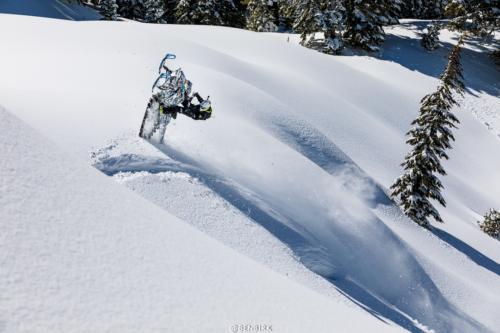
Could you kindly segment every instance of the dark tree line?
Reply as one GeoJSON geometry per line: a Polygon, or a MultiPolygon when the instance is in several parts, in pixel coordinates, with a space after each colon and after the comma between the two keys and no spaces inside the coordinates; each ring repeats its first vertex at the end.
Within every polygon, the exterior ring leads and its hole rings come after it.
{"type": "MultiPolygon", "coordinates": [[[[279,0],[100,0],[98,4],[105,19],[115,20],[118,16],[151,23],[203,24],[227,26],[247,29],[262,32],[293,32],[301,34],[301,45],[329,54],[340,54],[344,45],[370,52],[377,51],[385,39],[384,26],[398,23],[398,18],[436,19],[451,18],[448,28],[480,34],[490,34],[499,28],[500,22],[499,0],[279,0]]],[[[439,30],[443,25],[433,24],[423,38],[422,45],[429,50],[435,49],[438,45],[439,30]]]]}

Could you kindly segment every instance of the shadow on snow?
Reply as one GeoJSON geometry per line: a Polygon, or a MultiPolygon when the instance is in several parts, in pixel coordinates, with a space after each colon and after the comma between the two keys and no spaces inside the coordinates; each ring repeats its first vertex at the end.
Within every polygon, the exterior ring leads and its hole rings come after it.
{"type": "MultiPolygon", "coordinates": [[[[441,47],[433,51],[427,51],[420,44],[420,39],[388,34],[386,40],[380,53],[377,58],[397,63],[409,69],[432,77],[439,78],[446,67],[448,56],[454,45],[446,42],[440,42],[441,47]],[[411,52],[405,52],[405,50],[411,50],[411,52]]],[[[489,50],[485,47],[483,38],[475,37],[468,37],[467,44],[474,46],[475,50],[467,48],[462,48],[462,60],[464,79],[467,91],[473,95],[473,91],[484,92],[492,96],[498,96],[500,93],[500,81],[497,75],[491,74],[498,71],[493,61],[489,56],[489,50]]],[[[401,25],[418,33],[423,32],[429,22],[423,21],[413,22],[404,23],[401,25]]]]}
{"type": "MultiPolygon", "coordinates": [[[[454,327],[449,321],[450,317],[459,318],[461,324],[473,331],[485,331],[484,327],[456,309],[444,298],[405,244],[381,221],[375,218],[367,222],[365,226],[373,237],[380,237],[385,240],[378,250],[370,249],[371,244],[359,239],[349,230],[333,226],[327,236],[331,241],[325,242],[324,236],[296,227],[302,225],[284,212],[275,210],[267,205],[259,196],[231,181],[206,171],[192,158],[168,145],[153,145],[172,159],[126,154],[98,161],[94,166],[109,176],[121,172],[142,172],[157,173],[170,171],[177,172],[184,172],[198,179],[214,192],[251,219],[263,227],[291,249],[296,256],[306,267],[322,276],[329,281],[342,293],[363,309],[380,320],[386,322],[386,318],[412,332],[423,332],[420,323],[439,331],[453,331],[454,327]],[[390,262],[391,250],[400,249],[401,264],[407,268],[402,283],[398,271],[398,265],[390,262]],[[330,265],[336,269],[328,271],[318,270],[318,266],[330,265]],[[419,311],[430,307],[430,311],[419,311]],[[383,261],[385,255],[387,260],[383,261]]],[[[329,173],[336,176],[340,170],[348,170],[350,177],[359,177],[362,182],[368,182],[377,189],[369,204],[374,207],[380,204],[388,205],[392,203],[382,189],[375,184],[344,154],[332,143],[318,132],[300,134],[289,126],[281,126],[275,123],[275,135],[329,173]]]]}

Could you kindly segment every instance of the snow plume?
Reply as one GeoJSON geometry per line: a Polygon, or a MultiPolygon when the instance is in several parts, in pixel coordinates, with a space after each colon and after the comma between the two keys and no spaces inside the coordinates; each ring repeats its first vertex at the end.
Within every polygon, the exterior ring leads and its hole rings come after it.
{"type": "Polygon", "coordinates": [[[0,150],[2,154],[0,161],[0,278],[0,330],[10,332],[224,332],[239,324],[267,324],[287,332],[330,332],[332,327],[344,330],[364,331],[367,326],[374,332],[390,332],[399,330],[365,315],[361,310],[331,300],[298,285],[220,244],[156,206],[108,179],[94,169],[64,151],[8,112],[0,107],[0,150]]]}
{"type": "MultiPolygon", "coordinates": [[[[205,169],[228,178],[236,192],[267,214],[250,216],[263,226],[269,226],[273,217],[276,223],[284,225],[293,231],[292,235],[275,228],[267,229],[292,250],[305,266],[333,282],[341,290],[367,306],[375,302],[385,311],[384,315],[406,327],[413,327],[413,323],[401,313],[439,330],[448,331],[453,325],[450,321],[455,320],[472,331],[482,330],[481,326],[451,306],[436,287],[422,266],[416,261],[414,252],[372,212],[370,208],[380,204],[393,205],[383,192],[363,176],[361,171],[334,145],[318,132],[305,126],[297,127],[292,117],[286,125],[276,121],[264,131],[251,122],[232,124],[238,128],[238,142],[214,133],[215,146],[223,143],[228,153],[223,157],[208,150],[199,150],[196,145],[202,138],[184,141],[182,133],[173,133],[172,145],[158,147],[167,155],[185,164],[203,165],[205,169]],[[181,139],[183,146],[190,152],[197,151],[197,162],[181,156],[185,155],[175,148],[179,143],[181,139]],[[334,165],[339,166],[340,172],[336,173],[334,165]],[[273,165],[269,169],[263,165],[273,165]]],[[[226,117],[225,125],[231,127],[232,120],[226,117]]],[[[215,123],[214,131],[220,132],[215,123]]]]}

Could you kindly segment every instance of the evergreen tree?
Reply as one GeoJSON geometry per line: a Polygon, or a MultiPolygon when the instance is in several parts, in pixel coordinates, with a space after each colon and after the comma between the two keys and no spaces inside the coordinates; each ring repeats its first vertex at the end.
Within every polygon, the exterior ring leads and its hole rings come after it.
{"type": "Polygon", "coordinates": [[[497,239],[498,240],[500,240],[500,214],[497,210],[491,209],[490,210],[487,214],[485,214],[483,222],[479,221],[478,224],[481,230],[490,236],[497,239]]]}
{"type": "Polygon", "coordinates": [[[163,17],[168,23],[176,23],[175,12],[178,0],[163,0],[164,4],[165,13],[163,17]]]}
{"type": "Polygon", "coordinates": [[[423,18],[424,6],[423,0],[408,0],[403,2],[401,5],[401,13],[402,17],[421,18],[423,18]]]}
{"type": "Polygon", "coordinates": [[[296,4],[295,9],[297,13],[297,17],[293,27],[295,31],[301,31],[301,45],[329,54],[339,54],[343,46],[341,38],[337,33],[337,28],[340,24],[341,20],[341,13],[339,9],[334,7],[331,1],[325,0],[299,0],[296,4]],[[316,37],[318,32],[323,34],[322,38],[316,37]]]}
{"type": "MultiPolygon", "coordinates": [[[[146,11],[147,11],[146,7],[148,0],[116,0],[118,7],[118,12],[120,16],[135,20],[146,21],[145,16],[146,18],[146,11]]],[[[158,0],[161,1],[163,4],[163,0],[158,0]]]]}
{"type": "Polygon", "coordinates": [[[195,6],[195,0],[179,0],[175,9],[175,12],[176,22],[180,24],[194,24],[194,21],[192,17],[192,12],[195,6]]]}
{"type": "Polygon", "coordinates": [[[448,0],[425,0],[424,3],[424,9],[422,12],[422,18],[428,19],[432,19],[443,18],[445,10],[445,8],[448,2],[448,0]]]}
{"type": "Polygon", "coordinates": [[[476,33],[484,35],[488,35],[492,33],[500,28],[500,0],[480,0],[475,2],[472,9],[471,18],[475,27],[476,33]]]}
{"type": "Polygon", "coordinates": [[[430,51],[432,51],[438,48],[439,46],[439,37],[441,26],[437,23],[432,23],[434,24],[429,24],[427,28],[427,32],[422,35],[421,44],[424,48],[430,51]]]}
{"type": "Polygon", "coordinates": [[[221,16],[222,2],[225,0],[200,0],[195,2],[196,4],[192,12],[192,18],[195,24],[212,25],[224,25],[222,14],[221,16]]]}
{"type": "Polygon", "coordinates": [[[348,44],[354,47],[358,47],[366,50],[372,52],[378,51],[380,45],[384,42],[385,34],[382,28],[384,21],[389,22],[389,20],[383,15],[384,9],[380,0],[345,0],[345,22],[344,41],[348,44]]]}
{"type": "Polygon", "coordinates": [[[435,19],[444,17],[445,8],[449,1],[450,0],[409,0],[405,1],[401,1],[402,16],[406,17],[422,19],[435,19]]]}
{"type": "Polygon", "coordinates": [[[463,0],[449,0],[445,8],[445,15],[449,17],[455,17],[464,15],[467,11],[466,8],[467,6],[465,1],[463,0]]]}
{"type": "Polygon", "coordinates": [[[150,23],[166,23],[162,18],[162,17],[165,13],[164,3],[163,0],[145,0],[144,5],[144,10],[145,12],[144,17],[144,21],[150,23]]]}
{"type": "Polygon", "coordinates": [[[176,22],[182,24],[194,24],[219,25],[242,26],[244,20],[241,7],[235,5],[234,0],[179,0],[175,9],[176,22]]]}
{"type": "Polygon", "coordinates": [[[382,6],[383,10],[381,13],[382,21],[385,25],[389,24],[393,25],[395,24],[399,24],[399,19],[401,15],[402,10],[403,2],[402,0],[383,0],[382,2],[382,6]],[[383,22],[386,21],[386,23],[383,22]]]}
{"type": "Polygon", "coordinates": [[[103,17],[103,20],[117,20],[118,18],[117,12],[118,6],[115,0],[102,0],[100,3],[100,12],[103,17]]]}
{"type": "Polygon", "coordinates": [[[297,0],[292,5],[295,12],[295,20],[293,26],[294,31],[301,33],[301,39],[303,43],[308,34],[312,34],[320,29],[321,20],[322,0],[297,0]]]}
{"type": "Polygon", "coordinates": [[[116,4],[118,5],[118,10],[117,8],[118,14],[122,17],[137,20],[143,19],[144,15],[143,6],[142,2],[139,0],[116,0],[116,4]]]}
{"type": "Polygon", "coordinates": [[[279,0],[277,5],[278,9],[278,20],[280,28],[285,31],[292,31],[293,25],[296,19],[297,19],[296,15],[295,6],[294,0],[279,0]]]}
{"type": "Polygon", "coordinates": [[[220,7],[220,11],[222,19],[224,25],[234,27],[242,28],[245,26],[246,16],[245,7],[240,1],[230,0],[221,0],[220,7]]]}
{"type": "Polygon", "coordinates": [[[440,164],[440,159],[449,159],[446,150],[451,148],[451,141],[455,140],[451,131],[459,122],[450,110],[457,103],[453,96],[453,92],[463,94],[462,70],[460,62],[461,45],[464,39],[460,39],[459,43],[452,49],[447,66],[441,78],[441,83],[437,91],[424,97],[421,104],[419,117],[411,123],[414,127],[408,133],[407,144],[411,145],[412,149],[402,164],[405,171],[395,182],[391,187],[393,199],[399,199],[405,214],[415,222],[424,227],[431,226],[428,219],[431,215],[437,222],[444,222],[429,199],[434,199],[444,206],[447,204],[441,194],[442,184],[435,173],[445,176],[446,172],[440,164]]]}
{"type": "Polygon", "coordinates": [[[248,10],[247,23],[246,25],[247,29],[259,32],[270,31],[276,31],[277,27],[275,23],[275,19],[268,5],[268,0],[251,0],[248,4],[248,10]]]}
{"type": "Polygon", "coordinates": [[[466,5],[464,0],[451,0],[447,5],[445,9],[445,15],[448,17],[453,18],[448,24],[448,28],[452,30],[463,30],[466,25],[467,17],[467,12],[466,5]]]}
{"type": "Polygon", "coordinates": [[[462,31],[467,31],[477,35],[492,35],[494,31],[498,31],[500,27],[500,0],[473,0],[469,1],[459,0],[451,0],[446,7],[446,15],[454,18],[449,22],[449,28],[462,31]]]}

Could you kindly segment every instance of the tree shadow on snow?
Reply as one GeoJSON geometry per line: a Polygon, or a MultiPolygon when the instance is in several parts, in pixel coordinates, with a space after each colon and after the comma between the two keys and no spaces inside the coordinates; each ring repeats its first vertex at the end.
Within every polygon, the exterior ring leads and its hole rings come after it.
{"type": "MultiPolygon", "coordinates": [[[[427,51],[420,44],[420,38],[413,38],[391,34],[387,34],[385,42],[379,54],[375,56],[380,59],[395,62],[413,71],[417,71],[423,74],[437,78],[440,77],[446,66],[448,56],[454,44],[440,41],[441,47],[433,51],[427,51]]],[[[474,96],[474,91],[483,92],[493,96],[498,96],[500,93],[500,82],[498,73],[498,69],[488,54],[489,50],[485,47],[483,38],[474,38],[472,37],[467,39],[467,44],[471,45],[476,49],[462,48],[462,63],[464,71],[464,79],[467,91],[474,96]]],[[[410,22],[401,24],[408,29],[413,30],[418,33],[423,32],[427,25],[427,22],[410,22]]]]}
{"type": "MultiPolygon", "coordinates": [[[[410,315],[405,315],[405,310],[413,309],[412,305],[405,305],[404,296],[393,299],[396,304],[390,304],[374,295],[365,288],[360,286],[342,273],[337,276],[325,275],[315,269],[314,264],[307,256],[311,253],[320,258],[315,258],[320,262],[325,261],[333,265],[338,264],[345,267],[345,260],[338,257],[348,257],[347,253],[336,252],[333,258],[332,249],[323,251],[320,240],[306,230],[294,228],[301,226],[293,218],[274,211],[269,207],[256,195],[247,191],[231,181],[223,179],[206,171],[192,158],[168,145],[154,145],[160,150],[176,161],[192,167],[183,170],[203,183],[214,192],[251,219],[263,227],[293,251],[294,255],[310,270],[322,276],[336,287],[339,292],[345,295],[356,304],[379,320],[387,323],[385,318],[412,332],[423,333],[422,326],[419,322],[412,320],[410,315]]],[[[465,327],[472,328],[476,331],[483,331],[484,328],[459,310],[454,308],[441,294],[432,281],[411,255],[406,257],[410,262],[412,281],[416,282],[414,291],[405,291],[408,297],[415,296],[417,302],[422,296],[426,299],[432,299],[432,306],[444,313],[431,320],[427,314],[418,319],[431,328],[444,329],[449,331],[454,330],[447,321],[447,316],[459,318],[465,327]]],[[[305,150],[309,150],[308,156],[327,169],[334,165],[324,163],[334,157],[319,149],[314,151],[305,143],[296,142],[305,150]]],[[[399,244],[400,249],[409,249],[381,221],[373,230],[379,230],[386,235],[391,242],[399,244]]],[[[346,231],[337,230],[336,240],[340,249],[343,245],[343,240],[349,241],[351,235],[346,231]]],[[[378,283],[384,284],[389,291],[392,287],[391,280],[397,283],[398,277],[390,275],[387,281],[382,277],[378,283]]],[[[381,193],[375,197],[373,204],[391,202],[380,188],[381,193]]],[[[360,253],[366,251],[360,248],[354,256],[359,259],[365,257],[366,264],[370,263],[370,255],[360,253]]],[[[343,161],[349,164],[341,155],[333,154],[341,159],[334,162],[343,161]]],[[[363,266],[362,262],[356,262],[355,266],[363,266]]],[[[415,311],[411,310],[413,316],[418,316],[415,311]]],[[[381,271],[381,276],[387,274],[381,271]]],[[[352,274],[357,275],[355,269],[352,274]]]]}
{"type": "MultiPolygon", "coordinates": [[[[106,174],[111,175],[121,172],[137,172],[144,171],[155,173],[170,171],[186,173],[197,179],[219,196],[256,223],[260,225],[289,248],[300,261],[309,269],[333,284],[337,290],[374,317],[388,324],[388,320],[412,332],[423,333],[422,324],[437,331],[452,331],[456,327],[451,322],[457,320],[469,331],[485,331],[484,327],[448,303],[425,271],[415,259],[411,251],[382,221],[375,217],[362,226],[371,237],[385,240],[375,248],[348,229],[340,227],[333,221],[327,236],[314,234],[308,231],[284,211],[276,211],[256,194],[234,182],[206,169],[191,157],[168,145],[153,145],[171,159],[128,154],[112,157],[99,161],[95,166],[106,174]],[[390,262],[396,248],[399,252],[396,257],[401,263],[390,262]],[[404,277],[400,276],[399,265],[402,265],[404,277]],[[325,266],[333,268],[324,270],[325,266]]],[[[346,184],[360,182],[376,189],[366,202],[374,207],[380,204],[391,204],[391,200],[385,194],[382,188],[378,186],[339,149],[327,138],[318,131],[305,128],[303,124],[281,123],[277,120],[271,123],[273,134],[334,177],[345,177],[346,184]],[[348,175],[339,174],[339,170],[345,170],[348,175]]]]}
{"type": "Polygon", "coordinates": [[[448,244],[457,250],[461,252],[478,265],[490,271],[495,274],[500,275],[500,264],[491,259],[480,252],[471,246],[466,243],[443,230],[438,228],[433,228],[432,233],[444,242],[448,244]]]}
{"type": "MultiPolygon", "coordinates": [[[[281,141],[333,176],[342,179],[347,183],[362,184],[357,188],[371,193],[363,199],[371,208],[375,208],[379,205],[392,206],[394,203],[379,184],[374,181],[352,160],[326,136],[318,130],[299,120],[288,119],[284,120],[278,116],[270,121],[262,122],[263,126],[267,127],[270,132],[281,141]]],[[[405,314],[394,305],[388,304],[349,278],[342,277],[335,278],[323,276],[335,285],[338,291],[372,315],[385,322],[384,317],[390,320],[411,332],[423,333],[422,325],[405,314]]],[[[440,304],[441,309],[445,309],[450,314],[456,316],[472,327],[481,330],[480,325],[447,302],[432,281],[418,264],[414,263],[415,276],[420,276],[420,288],[424,288],[432,294],[433,302],[440,304]]],[[[455,237],[441,230],[435,230],[435,235],[465,254],[478,264],[498,274],[499,266],[493,261],[455,237]]],[[[401,248],[407,248],[397,236],[391,233],[394,242],[401,243],[401,248]]],[[[435,324],[447,330],[454,330],[444,322],[435,324]]],[[[392,288],[388,281],[388,288],[392,288]]]]}
{"type": "Polygon", "coordinates": [[[340,281],[329,281],[334,284],[340,293],[376,318],[386,323],[385,318],[389,319],[396,324],[413,333],[427,333],[417,326],[415,322],[394,308],[387,305],[355,283],[347,280],[342,280],[340,281]]]}

